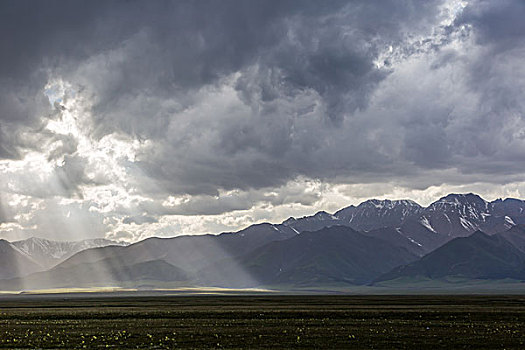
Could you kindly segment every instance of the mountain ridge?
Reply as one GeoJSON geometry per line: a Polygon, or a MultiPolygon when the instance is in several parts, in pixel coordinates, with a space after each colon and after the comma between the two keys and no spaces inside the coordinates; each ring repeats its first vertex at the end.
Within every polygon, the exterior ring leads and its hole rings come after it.
{"type": "Polygon", "coordinates": [[[359,231],[369,231],[389,227],[399,228],[406,237],[425,247],[426,253],[454,238],[467,236],[479,229],[488,233],[502,232],[519,223],[525,223],[525,201],[513,198],[499,199],[489,202],[478,195],[473,193],[452,193],[444,196],[424,207],[411,200],[370,199],[362,202],[356,206],[352,205],[341,209],[332,214],[333,220],[315,220],[315,216],[306,216],[299,219],[291,218],[283,222],[283,225],[300,222],[305,226],[318,229],[335,225],[343,225],[351,227],[359,231]],[[434,237],[429,233],[435,233],[439,236],[434,237]]]}
{"type": "Polygon", "coordinates": [[[103,238],[86,239],[77,241],[56,241],[35,237],[31,237],[27,239],[11,242],[12,245],[46,269],[58,264],[75,254],[86,249],[114,245],[125,245],[125,243],[110,240],[103,238]]]}
{"type": "MultiPolygon", "coordinates": [[[[520,249],[507,238],[506,232],[493,235],[489,235],[478,230],[468,237],[457,237],[444,245],[414,262],[394,268],[393,270],[379,277],[375,282],[381,282],[405,277],[439,279],[454,277],[474,279],[525,279],[525,251],[520,249]]],[[[521,233],[525,234],[525,228],[521,228],[521,233]]],[[[525,235],[521,237],[525,241],[525,235]]]]}
{"type": "Polygon", "coordinates": [[[264,223],[252,225],[236,232],[226,232],[216,235],[185,235],[168,238],[151,237],[127,246],[112,245],[105,239],[86,242],[84,246],[95,245],[67,256],[63,251],[41,250],[54,259],[66,257],[49,268],[35,267],[39,249],[50,242],[36,238],[10,243],[6,241],[0,242],[10,253],[4,255],[5,265],[18,267],[20,262],[28,266],[22,270],[15,268],[1,276],[0,287],[33,286],[44,284],[49,287],[70,286],[70,281],[80,281],[85,274],[86,283],[107,283],[130,286],[143,280],[184,284],[227,287],[286,286],[312,286],[328,284],[357,285],[409,276],[421,276],[432,279],[459,275],[470,279],[505,278],[521,278],[521,264],[525,259],[525,226],[519,223],[525,220],[525,202],[518,199],[487,201],[475,194],[447,194],[425,208],[411,200],[367,200],[358,205],[340,209],[333,214],[322,211],[300,218],[290,218],[279,224],[264,223]],[[437,273],[433,266],[424,265],[428,261],[436,261],[437,273]],[[486,264],[483,259],[493,263],[486,264]]]}

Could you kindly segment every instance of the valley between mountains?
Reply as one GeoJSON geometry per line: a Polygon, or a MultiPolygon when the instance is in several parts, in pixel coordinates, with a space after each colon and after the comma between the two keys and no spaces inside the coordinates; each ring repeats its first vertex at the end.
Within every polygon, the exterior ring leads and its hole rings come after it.
{"type": "Polygon", "coordinates": [[[481,286],[492,290],[525,289],[525,201],[511,198],[489,202],[474,194],[449,194],[425,208],[410,200],[368,200],[356,206],[349,206],[332,214],[324,212],[301,218],[291,218],[279,224],[264,223],[251,226],[240,231],[211,235],[180,236],[172,238],[151,238],[129,245],[102,239],[74,242],[58,242],[35,238],[14,242],[0,240],[0,291],[23,291],[39,289],[113,287],[155,289],[188,287],[265,288],[273,290],[336,291],[360,291],[381,290],[390,291],[445,290],[464,291],[481,286]]]}

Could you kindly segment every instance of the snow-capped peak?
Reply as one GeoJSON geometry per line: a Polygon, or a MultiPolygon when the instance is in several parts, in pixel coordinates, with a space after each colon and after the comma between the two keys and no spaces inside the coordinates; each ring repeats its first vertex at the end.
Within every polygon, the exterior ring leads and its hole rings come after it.
{"type": "Polygon", "coordinates": [[[102,247],[110,245],[126,245],[123,243],[109,240],[102,238],[89,239],[78,241],[54,241],[42,238],[32,237],[25,240],[17,241],[13,242],[12,245],[29,256],[35,257],[38,256],[45,257],[58,260],[66,258],[82,250],[93,248],[102,247]]]}
{"type": "Polygon", "coordinates": [[[490,216],[491,204],[476,194],[469,193],[467,194],[450,194],[431,204],[427,209],[430,211],[455,212],[467,219],[473,219],[483,221],[489,214],[490,216]]]}
{"type": "Polygon", "coordinates": [[[371,199],[361,203],[357,208],[363,207],[374,208],[379,210],[386,209],[392,209],[398,207],[409,207],[422,208],[419,204],[414,201],[410,200],[392,200],[386,199],[382,200],[378,199],[371,199]]]}
{"type": "Polygon", "coordinates": [[[475,206],[481,208],[487,209],[490,203],[486,201],[478,195],[471,193],[465,194],[450,194],[446,196],[441,198],[435,202],[430,205],[429,208],[441,205],[461,206],[468,205],[475,206]]]}

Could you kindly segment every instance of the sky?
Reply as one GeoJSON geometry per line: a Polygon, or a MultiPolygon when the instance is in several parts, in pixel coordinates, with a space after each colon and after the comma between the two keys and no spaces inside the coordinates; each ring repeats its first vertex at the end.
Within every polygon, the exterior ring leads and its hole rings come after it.
{"type": "Polygon", "coordinates": [[[323,210],[330,212],[371,198],[412,199],[425,206],[450,192],[474,192],[489,200],[504,197],[525,198],[525,2],[521,0],[395,0],[330,1],[248,0],[198,1],[5,0],[0,3],[0,238],[15,240],[34,236],[63,241],[99,237],[133,242],[147,237],[234,231],[258,222],[279,222],[291,216],[299,217],[323,210]]]}

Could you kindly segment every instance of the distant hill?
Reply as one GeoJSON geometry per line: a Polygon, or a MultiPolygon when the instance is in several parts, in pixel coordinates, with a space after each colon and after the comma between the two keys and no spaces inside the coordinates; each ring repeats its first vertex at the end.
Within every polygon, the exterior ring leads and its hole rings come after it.
{"type": "MultiPolygon", "coordinates": [[[[453,276],[471,279],[525,279],[525,252],[507,238],[515,238],[517,233],[515,228],[503,233],[490,236],[478,230],[469,237],[456,238],[411,264],[397,267],[380,277],[376,281],[391,280],[402,277],[421,277],[436,279],[453,276]]],[[[521,247],[524,237],[520,236],[519,243],[521,247]]],[[[522,228],[520,234],[524,233],[522,228]]]]}
{"type": "Polygon", "coordinates": [[[342,283],[353,284],[363,284],[396,266],[416,260],[417,256],[402,247],[392,245],[386,241],[362,234],[348,227],[340,226],[333,226],[313,232],[304,232],[299,235],[283,241],[272,242],[242,256],[225,260],[208,267],[198,273],[199,281],[208,284],[222,286],[253,286],[248,283],[256,283],[260,285],[308,285],[342,283]],[[237,274],[231,271],[241,270],[252,279],[246,282],[237,274]]]}
{"type": "Polygon", "coordinates": [[[345,225],[339,218],[324,211],[321,211],[312,216],[306,216],[298,219],[291,217],[282,223],[283,225],[291,228],[298,233],[304,231],[316,231],[323,228],[338,225],[345,225]]]}
{"type": "Polygon", "coordinates": [[[521,251],[525,253],[525,224],[519,224],[521,225],[514,226],[508,230],[499,234],[521,251]]]}
{"type": "Polygon", "coordinates": [[[101,238],[81,240],[82,241],[56,241],[44,239],[42,238],[32,237],[28,239],[12,242],[13,247],[14,246],[38,263],[42,268],[46,269],[56,265],[78,252],[91,248],[108,246],[113,245],[117,245],[122,246],[127,244],[121,242],[117,242],[101,238]]]}
{"type": "Polygon", "coordinates": [[[172,282],[185,281],[189,279],[188,275],[180,269],[162,260],[156,260],[148,261],[127,265],[116,259],[107,259],[96,262],[81,264],[65,267],[55,267],[47,271],[32,274],[22,279],[21,278],[4,281],[4,288],[10,290],[40,289],[51,288],[72,288],[102,286],[112,286],[117,287],[130,282],[136,282],[138,285],[152,281],[172,282]]]}
{"type": "MultiPolygon", "coordinates": [[[[206,266],[212,265],[227,258],[243,255],[269,242],[283,240],[298,235],[294,230],[282,225],[261,224],[252,226],[236,233],[225,233],[218,235],[207,235],[181,236],[173,238],[150,238],[129,246],[109,246],[84,250],[76,254],[50,270],[33,275],[21,280],[3,283],[4,288],[14,289],[17,285],[31,286],[46,285],[46,288],[70,285],[69,280],[85,285],[96,281],[97,285],[104,282],[116,285],[126,281],[136,281],[137,277],[132,271],[136,267],[146,263],[150,266],[158,266],[162,263],[165,268],[161,271],[154,271],[146,276],[150,280],[165,281],[196,280],[195,273],[206,266]],[[151,265],[153,260],[156,265],[151,265]]],[[[242,272],[237,270],[236,274],[248,279],[242,272]]]]}
{"type": "MultiPolygon", "coordinates": [[[[373,237],[383,240],[393,245],[393,246],[405,248],[408,251],[418,256],[422,256],[426,251],[422,244],[418,243],[403,232],[401,228],[385,227],[363,232],[364,236],[373,237]]],[[[419,240],[424,241],[420,236],[419,240]]]]}
{"type": "Polygon", "coordinates": [[[109,258],[119,259],[127,264],[160,259],[179,267],[186,271],[195,272],[207,265],[232,256],[238,256],[246,253],[269,242],[283,240],[298,234],[286,226],[267,224],[258,224],[235,233],[225,233],[218,235],[205,235],[183,236],[171,238],[149,238],[126,247],[108,247],[84,250],[59,265],[65,267],[81,263],[94,262],[109,258]]]}
{"type": "Polygon", "coordinates": [[[0,239],[0,279],[6,279],[20,276],[24,276],[34,272],[42,270],[42,267],[23,252],[21,251],[6,240],[0,239]]]}

